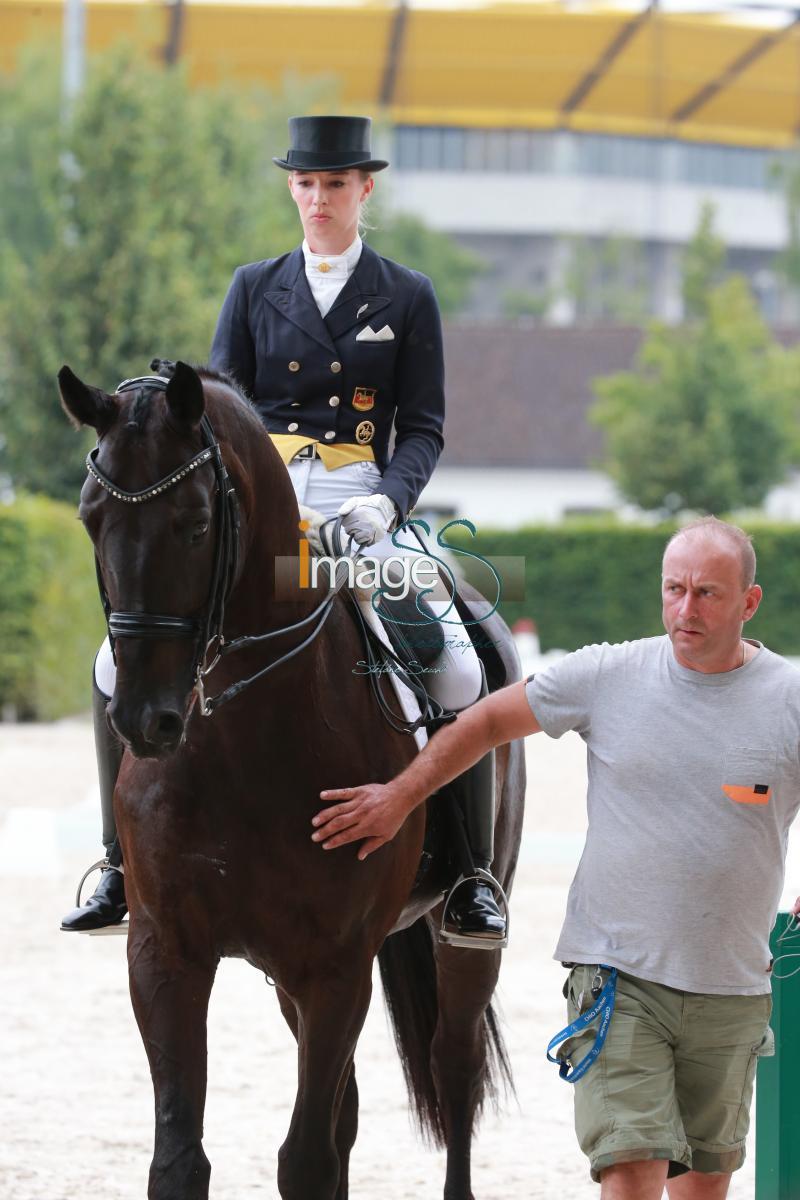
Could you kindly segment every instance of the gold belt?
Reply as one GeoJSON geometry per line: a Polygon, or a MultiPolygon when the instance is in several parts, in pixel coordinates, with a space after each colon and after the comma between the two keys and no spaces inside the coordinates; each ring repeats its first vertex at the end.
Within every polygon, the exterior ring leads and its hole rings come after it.
{"type": "Polygon", "coordinates": [[[346,443],[332,444],[323,443],[313,438],[297,435],[270,433],[269,435],[285,464],[289,464],[298,451],[309,445],[314,445],[318,455],[328,471],[360,461],[375,461],[372,447],[346,443]]]}

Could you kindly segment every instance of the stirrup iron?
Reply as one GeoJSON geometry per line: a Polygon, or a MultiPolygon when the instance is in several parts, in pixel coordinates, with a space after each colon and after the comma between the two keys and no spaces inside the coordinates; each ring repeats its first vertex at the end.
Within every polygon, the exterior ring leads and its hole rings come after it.
{"type": "Polygon", "coordinates": [[[471,949],[504,949],[508,944],[510,925],[510,911],[507,896],[499,881],[488,871],[482,868],[474,868],[471,872],[459,876],[447,894],[443,908],[441,925],[439,931],[439,941],[448,945],[471,949]],[[462,934],[452,928],[446,928],[448,912],[454,896],[462,885],[468,882],[484,882],[490,887],[499,903],[506,927],[505,937],[498,939],[483,938],[462,934]]]}
{"type": "MultiPolygon", "coordinates": [[[[116,866],[110,864],[108,855],[93,864],[86,870],[81,878],[76,891],[75,908],[83,907],[82,898],[82,893],[85,882],[95,871],[102,871],[107,869],[116,871],[124,876],[124,863],[116,866]]],[[[92,936],[128,935],[128,920],[124,918],[119,922],[108,926],[104,926],[97,929],[77,930],[76,933],[92,936]]]]}

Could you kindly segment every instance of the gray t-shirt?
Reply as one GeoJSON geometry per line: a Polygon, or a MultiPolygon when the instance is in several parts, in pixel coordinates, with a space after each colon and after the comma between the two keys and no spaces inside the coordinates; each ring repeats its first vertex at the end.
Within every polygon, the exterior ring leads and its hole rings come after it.
{"type": "Polygon", "coordinates": [[[569,894],[567,914],[554,957],[567,962],[606,963],[638,977],[686,991],[723,994],[760,994],[770,991],[769,939],[782,889],[788,830],[800,804],[800,672],[764,647],[741,669],[708,675],[678,665],[667,636],[614,645],[592,645],[572,653],[529,681],[525,691],[539,725],[553,738],[575,729],[587,744],[589,825],[584,850],[569,894]]]}

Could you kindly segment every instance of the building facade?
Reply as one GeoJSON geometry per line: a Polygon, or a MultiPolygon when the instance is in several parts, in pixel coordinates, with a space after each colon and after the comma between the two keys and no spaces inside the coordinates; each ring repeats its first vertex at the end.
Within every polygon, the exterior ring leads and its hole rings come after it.
{"type": "Polygon", "coordinates": [[[681,263],[683,249],[696,231],[705,205],[713,208],[715,231],[727,246],[729,267],[746,275],[767,320],[788,325],[800,320],[797,297],[775,266],[788,237],[786,200],[778,181],[780,169],[791,165],[791,156],[779,148],[681,142],[673,138],[642,138],[565,130],[473,129],[431,126],[399,126],[393,134],[393,203],[398,211],[411,212],[454,237],[485,263],[466,310],[471,317],[500,319],[526,316],[565,326],[581,319],[632,322],[652,315],[670,322],[682,318],[681,263]]]}
{"type": "MultiPolygon", "coordinates": [[[[83,8],[86,50],[101,49],[123,39],[170,63],[180,58],[198,85],[232,80],[282,89],[287,80],[328,80],[342,112],[372,112],[392,166],[386,178],[394,209],[418,215],[474,251],[484,267],[469,299],[467,315],[480,320],[524,317],[564,326],[576,320],[637,321],[650,314],[672,321],[681,318],[680,259],[707,202],[714,206],[717,231],[728,247],[729,266],[745,272],[768,320],[782,324],[800,321],[797,298],[784,283],[775,259],[788,240],[786,204],[774,172],[795,153],[800,126],[800,22],[783,1],[697,5],[694,11],[672,11],[675,0],[612,6],[603,3],[499,2],[452,7],[447,0],[369,0],[365,3],[266,3],[261,0],[70,0],[69,9],[83,8]]],[[[64,0],[0,0],[0,66],[11,67],[22,44],[33,39],[61,39],[68,10],[64,0]]]]}

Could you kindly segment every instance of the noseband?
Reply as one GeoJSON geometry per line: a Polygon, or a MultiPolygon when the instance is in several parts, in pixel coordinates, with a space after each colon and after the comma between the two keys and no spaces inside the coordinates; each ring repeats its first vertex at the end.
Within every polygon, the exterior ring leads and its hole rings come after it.
{"type": "MultiPolygon", "coordinates": [[[[243,636],[226,643],[223,634],[225,606],[237,576],[240,525],[238,501],[210,421],[204,412],[200,425],[202,448],[198,453],[167,476],[149,487],[133,492],[122,489],[104,474],[96,464],[99,447],[95,447],[86,457],[87,471],[113,498],[124,503],[141,504],[157,497],[189,476],[198,468],[211,463],[216,479],[216,539],[212,577],[204,614],[199,618],[180,617],[136,611],[112,611],[97,555],[95,561],[99,591],[106,619],[110,646],[116,663],[115,644],[116,638],[159,639],[190,638],[197,640],[192,675],[202,715],[210,716],[217,707],[239,694],[242,690],[303,650],[319,633],[332,608],[334,594],[323,600],[308,616],[293,624],[259,635],[243,636]],[[205,697],[204,682],[221,658],[232,652],[306,627],[316,621],[316,625],[300,644],[250,677],[236,682],[214,697],[205,697]],[[209,653],[214,648],[214,659],[208,664],[209,653]]],[[[160,376],[144,376],[125,380],[116,389],[117,394],[138,390],[166,391],[170,379],[160,376]]]]}

